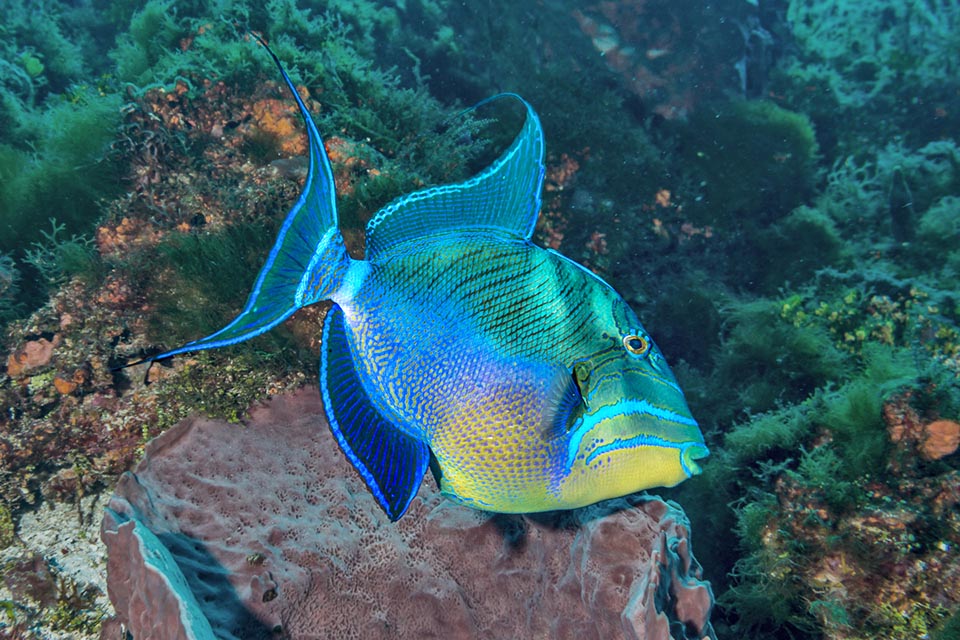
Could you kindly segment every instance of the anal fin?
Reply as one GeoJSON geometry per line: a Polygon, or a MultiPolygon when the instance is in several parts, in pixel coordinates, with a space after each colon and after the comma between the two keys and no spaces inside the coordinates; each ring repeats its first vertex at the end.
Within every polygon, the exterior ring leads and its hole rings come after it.
{"type": "Polygon", "coordinates": [[[335,304],[327,315],[324,324],[320,376],[320,383],[326,412],[332,432],[347,457],[357,470],[375,498],[391,520],[397,520],[402,516],[419,487],[430,460],[430,451],[425,443],[403,432],[381,413],[369,396],[356,369],[347,337],[342,310],[335,304]]]}

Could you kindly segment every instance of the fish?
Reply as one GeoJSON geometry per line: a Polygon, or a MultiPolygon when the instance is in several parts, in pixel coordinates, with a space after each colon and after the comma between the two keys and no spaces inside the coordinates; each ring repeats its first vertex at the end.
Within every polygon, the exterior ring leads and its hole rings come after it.
{"type": "Polygon", "coordinates": [[[702,433],[665,358],[626,301],[603,278],[556,251],[536,245],[531,239],[540,209],[546,140],[533,107],[516,93],[503,93],[483,101],[512,100],[525,110],[522,129],[493,163],[466,181],[422,189],[396,199],[375,213],[366,226],[364,259],[351,258],[339,228],[333,171],[315,122],[277,55],[258,38],[274,61],[303,118],[308,139],[309,170],[302,191],[286,217],[242,311],[218,332],[149,358],[152,362],[188,352],[232,345],[264,333],[290,317],[297,309],[324,301],[332,302],[323,322],[319,381],[325,413],[334,438],[390,521],[405,514],[429,467],[446,497],[475,509],[504,513],[530,513],[574,508],[660,486],[670,487],[702,471],[696,461],[709,455],[702,433]]]}

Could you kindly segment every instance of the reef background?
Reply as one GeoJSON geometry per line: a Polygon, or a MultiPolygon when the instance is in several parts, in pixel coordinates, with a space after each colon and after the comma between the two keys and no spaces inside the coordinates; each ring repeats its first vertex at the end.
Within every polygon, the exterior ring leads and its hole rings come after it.
{"type": "Polygon", "coordinates": [[[96,558],[95,522],[117,477],[138,459],[146,441],[193,412],[237,421],[256,400],[315,381],[321,307],[303,310],[279,330],[238,347],[181,358],[149,370],[112,368],[219,329],[239,309],[305,171],[301,124],[266,54],[245,33],[262,32],[287,66],[328,141],[350,250],[362,253],[362,225],[382,204],[415,188],[464,178],[488,161],[516,129],[507,112],[499,123],[452,117],[463,107],[504,89],[521,93],[540,112],[548,143],[548,174],[537,238],[603,275],[630,300],[677,373],[713,452],[702,475],[664,494],[681,501],[692,521],[695,550],[719,599],[713,622],[719,638],[958,638],[960,595],[960,329],[960,4],[937,0],[845,2],[735,1],[512,2],[273,0],[259,7],[240,2],[1,2],[0,36],[0,404],[0,546],[3,550],[0,634],[7,637],[93,637],[110,609],[96,580],[70,561],[83,549],[96,558]],[[55,521],[62,536],[41,540],[33,534],[55,521]]]}

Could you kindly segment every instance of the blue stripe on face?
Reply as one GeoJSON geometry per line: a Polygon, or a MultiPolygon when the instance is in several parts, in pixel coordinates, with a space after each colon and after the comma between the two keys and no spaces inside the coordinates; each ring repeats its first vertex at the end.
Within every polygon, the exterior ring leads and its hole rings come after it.
{"type": "MultiPolygon", "coordinates": [[[[692,417],[674,412],[654,405],[644,400],[623,400],[615,404],[602,407],[594,413],[582,416],[575,423],[568,443],[567,470],[571,470],[582,441],[583,437],[604,421],[630,415],[644,416],[697,428],[698,424],[692,417]]],[[[688,445],[681,444],[646,434],[642,434],[628,440],[618,440],[596,450],[604,449],[619,448],[644,444],[643,439],[649,440],[649,446],[662,446],[681,449],[688,445]],[[635,444],[627,444],[635,441],[635,444]]],[[[588,459],[588,463],[598,452],[594,451],[588,459]]]]}

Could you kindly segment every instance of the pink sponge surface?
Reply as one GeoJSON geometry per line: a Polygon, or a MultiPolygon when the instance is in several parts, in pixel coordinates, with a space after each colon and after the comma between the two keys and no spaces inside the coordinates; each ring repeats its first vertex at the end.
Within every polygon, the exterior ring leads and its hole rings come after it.
{"type": "Polygon", "coordinates": [[[338,448],[327,426],[317,390],[303,389],[256,407],[243,425],[202,418],[188,418],[148,444],[143,462],[121,479],[103,522],[102,536],[108,548],[108,589],[119,619],[136,638],[412,638],[546,638],[586,640],[605,638],[714,638],[709,619],[713,598],[690,549],[688,520],[677,505],[647,496],[621,499],[570,512],[524,516],[497,515],[474,511],[443,499],[428,476],[404,518],[390,524],[338,448]]]}

